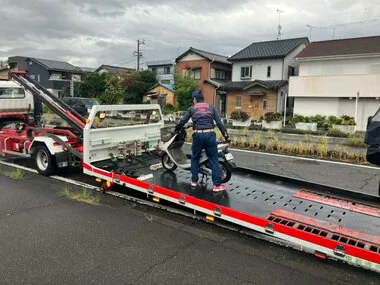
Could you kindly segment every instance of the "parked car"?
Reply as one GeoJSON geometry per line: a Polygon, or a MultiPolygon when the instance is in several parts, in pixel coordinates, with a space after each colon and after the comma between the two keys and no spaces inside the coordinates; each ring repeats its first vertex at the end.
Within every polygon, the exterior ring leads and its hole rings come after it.
{"type": "Polygon", "coordinates": [[[73,97],[64,97],[63,100],[66,104],[73,108],[79,113],[84,116],[87,116],[90,112],[93,106],[96,105],[100,105],[100,104],[97,100],[93,98],[73,97]]]}

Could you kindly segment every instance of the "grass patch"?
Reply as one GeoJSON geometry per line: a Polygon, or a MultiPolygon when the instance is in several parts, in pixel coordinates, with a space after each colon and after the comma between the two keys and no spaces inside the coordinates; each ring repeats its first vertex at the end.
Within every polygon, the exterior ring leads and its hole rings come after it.
{"type": "Polygon", "coordinates": [[[61,193],[61,195],[75,201],[82,202],[93,205],[99,205],[100,203],[100,198],[101,197],[92,195],[87,189],[83,189],[83,191],[78,193],[78,192],[71,191],[68,187],[65,187],[61,193]]]}
{"type": "Polygon", "coordinates": [[[305,135],[304,140],[307,144],[308,143],[312,141],[312,137],[309,135],[305,135]]]}
{"type": "Polygon", "coordinates": [[[23,171],[19,169],[16,169],[10,172],[3,172],[4,175],[12,179],[20,181],[24,180],[25,176],[25,173],[23,171]]]}
{"type": "Polygon", "coordinates": [[[366,146],[366,144],[364,142],[364,137],[361,135],[353,134],[355,135],[351,135],[348,139],[347,145],[353,147],[360,147],[365,148],[366,146]]]}

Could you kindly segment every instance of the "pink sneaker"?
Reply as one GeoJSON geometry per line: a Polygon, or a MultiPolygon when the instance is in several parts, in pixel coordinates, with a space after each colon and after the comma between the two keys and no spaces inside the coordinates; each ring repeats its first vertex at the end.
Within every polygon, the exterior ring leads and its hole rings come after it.
{"type": "Polygon", "coordinates": [[[197,182],[193,182],[192,180],[191,185],[191,187],[197,187],[198,183],[197,182]]]}
{"type": "Polygon", "coordinates": [[[226,190],[226,186],[224,185],[215,186],[214,184],[213,188],[213,192],[219,192],[224,191],[226,190]]]}

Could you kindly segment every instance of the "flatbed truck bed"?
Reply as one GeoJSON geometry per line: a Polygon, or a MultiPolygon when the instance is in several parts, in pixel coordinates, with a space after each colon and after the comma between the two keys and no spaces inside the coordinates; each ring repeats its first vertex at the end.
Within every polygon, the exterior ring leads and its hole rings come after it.
{"type": "Polygon", "coordinates": [[[380,272],[380,205],[363,202],[359,203],[349,199],[309,189],[300,188],[298,184],[294,183],[252,179],[251,175],[243,173],[235,172],[226,192],[220,193],[213,193],[210,186],[200,186],[194,189],[190,185],[190,173],[182,170],[177,170],[173,173],[158,169],[152,170],[152,166],[159,164],[159,160],[155,154],[144,154],[141,158],[142,164],[131,161],[130,165],[124,162],[119,168],[120,172],[129,172],[134,168],[136,177],[132,178],[117,172],[107,170],[111,161],[105,161],[92,165],[85,164],[84,169],[86,173],[143,193],[150,199],[157,201],[164,200],[192,210],[205,216],[210,220],[218,219],[226,221],[297,246],[322,258],[331,258],[341,260],[359,266],[380,272]]]}

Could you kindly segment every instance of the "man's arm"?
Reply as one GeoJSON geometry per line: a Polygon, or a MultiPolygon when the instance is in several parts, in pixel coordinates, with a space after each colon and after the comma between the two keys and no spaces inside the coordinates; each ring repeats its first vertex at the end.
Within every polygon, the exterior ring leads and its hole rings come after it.
{"type": "Polygon", "coordinates": [[[219,129],[222,133],[224,137],[228,136],[226,127],[224,125],[222,121],[218,111],[217,111],[215,107],[213,107],[213,116],[216,123],[219,129]]]}
{"type": "Polygon", "coordinates": [[[191,117],[191,108],[189,108],[182,119],[181,118],[180,122],[176,125],[175,130],[177,132],[188,122],[191,117]]]}

